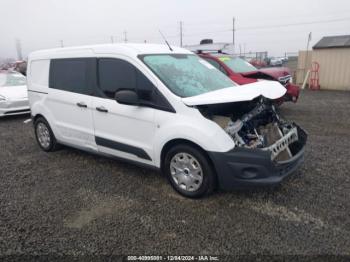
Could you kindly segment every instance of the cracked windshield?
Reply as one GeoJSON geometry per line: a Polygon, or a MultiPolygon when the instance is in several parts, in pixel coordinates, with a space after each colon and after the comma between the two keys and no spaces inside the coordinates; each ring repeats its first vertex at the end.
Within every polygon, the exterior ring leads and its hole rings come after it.
{"type": "Polygon", "coordinates": [[[187,97],[194,96],[221,89],[234,86],[235,84],[225,75],[210,64],[197,56],[184,54],[168,54],[164,55],[147,55],[143,56],[143,61],[163,82],[172,92],[181,97],[187,97]]]}

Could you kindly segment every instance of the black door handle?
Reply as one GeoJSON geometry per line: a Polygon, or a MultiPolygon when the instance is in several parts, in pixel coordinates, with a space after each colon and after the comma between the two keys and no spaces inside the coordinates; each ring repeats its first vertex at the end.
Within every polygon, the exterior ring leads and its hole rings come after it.
{"type": "Polygon", "coordinates": [[[78,107],[87,108],[87,105],[83,102],[78,102],[77,105],[78,107]]]}
{"type": "Polygon", "coordinates": [[[97,111],[106,113],[109,111],[107,109],[102,106],[98,107],[96,107],[96,109],[97,111]]]}

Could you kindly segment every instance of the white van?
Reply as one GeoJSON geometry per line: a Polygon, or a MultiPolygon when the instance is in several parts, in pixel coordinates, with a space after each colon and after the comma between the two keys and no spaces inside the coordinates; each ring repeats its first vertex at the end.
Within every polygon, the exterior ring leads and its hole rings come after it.
{"type": "Polygon", "coordinates": [[[36,138],[41,148],[46,151],[53,151],[61,144],[108,156],[127,160],[160,170],[167,176],[174,189],[187,197],[199,197],[210,192],[217,187],[226,190],[240,187],[277,184],[296,169],[302,162],[306,137],[305,132],[295,124],[282,120],[276,112],[272,100],[283,96],[286,91],[284,87],[277,82],[263,81],[239,87],[221,72],[199,57],[187,50],[164,45],[142,44],[111,44],[102,45],[55,49],[34,52],[29,55],[27,78],[30,104],[35,130],[36,138]]]}

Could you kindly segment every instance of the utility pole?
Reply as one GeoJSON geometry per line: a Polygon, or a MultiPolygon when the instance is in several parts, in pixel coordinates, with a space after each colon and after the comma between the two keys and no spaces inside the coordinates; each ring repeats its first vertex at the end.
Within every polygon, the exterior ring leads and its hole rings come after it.
{"type": "Polygon", "coordinates": [[[22,48],[20,39],[16,39],[16,44],[17,56],[18,60],[23,60],[22,52],[22,48]]]}
{"type": "Polygon", "coordinates": [[[308,56],[309,50],[309,46],[312,36],[312,32],[310,32],[308,36],[307,46],[306,51],[305,63],[304,68],[304,78],[306,77],[307,73],[308,69],[307,71],[308,56]]]}
{"type": "Polygon", "coordinates": [[[110,39],[111,39],[111,42],[113,45],[114,41],[114,36],[112,35],[110,39]]]}
{"type": "Polygon", "coordinates": [[[60,44],[63,49],[64,45],[63,40],[60,40],[60,44]]]}
{"type": "Polygon", "coordinates": [[[184,46],[183,45],[183,23],[184,22],[180,21],[180,47],[184,46]]]}
{"type": "Polygon", "coordinates": [[[235,50],[235,17],[233,17],[233,27],[232,32],[233,30],[233,37],[232,35],[233,39],[232,37],[233,51],[234,54],[235,50]]]}
{"type": "Polygon", "coordinates": [[[124,36],[124,42],[127,43],[128,42],[127,35],[127,31],[125,31],[123,32],[124,36]]]}

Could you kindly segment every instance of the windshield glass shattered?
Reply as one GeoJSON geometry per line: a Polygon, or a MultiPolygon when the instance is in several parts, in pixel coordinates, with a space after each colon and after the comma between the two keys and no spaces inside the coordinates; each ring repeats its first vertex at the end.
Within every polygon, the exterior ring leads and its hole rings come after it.
{"type": "Polygon", "coordinates": [[[26,85],[26,78],[22,75],[18,73],[0,73],[0,87],[9,86],[17,86],[26,85]]]}
{"type": "Polygon", "coordinates": [[[256,68],[248,62],[240,58],[236,57],[225,56],[221,56],[220,58],[219,56],[219,60],[226,64],[230,69],[237,73],[245,73],[255,71],[258,69],[256,68]]]}
{"type": "Polygon", "coordinates": [[[210,64],[196,55],[188,54],[158,54],[154,55],[144,55],[140,57],[143,61],[162,81],[172,92],[181,97],[187,97],[194,96],[221,89],[231,87],[237,85],[225,75],[210,64]]]}

